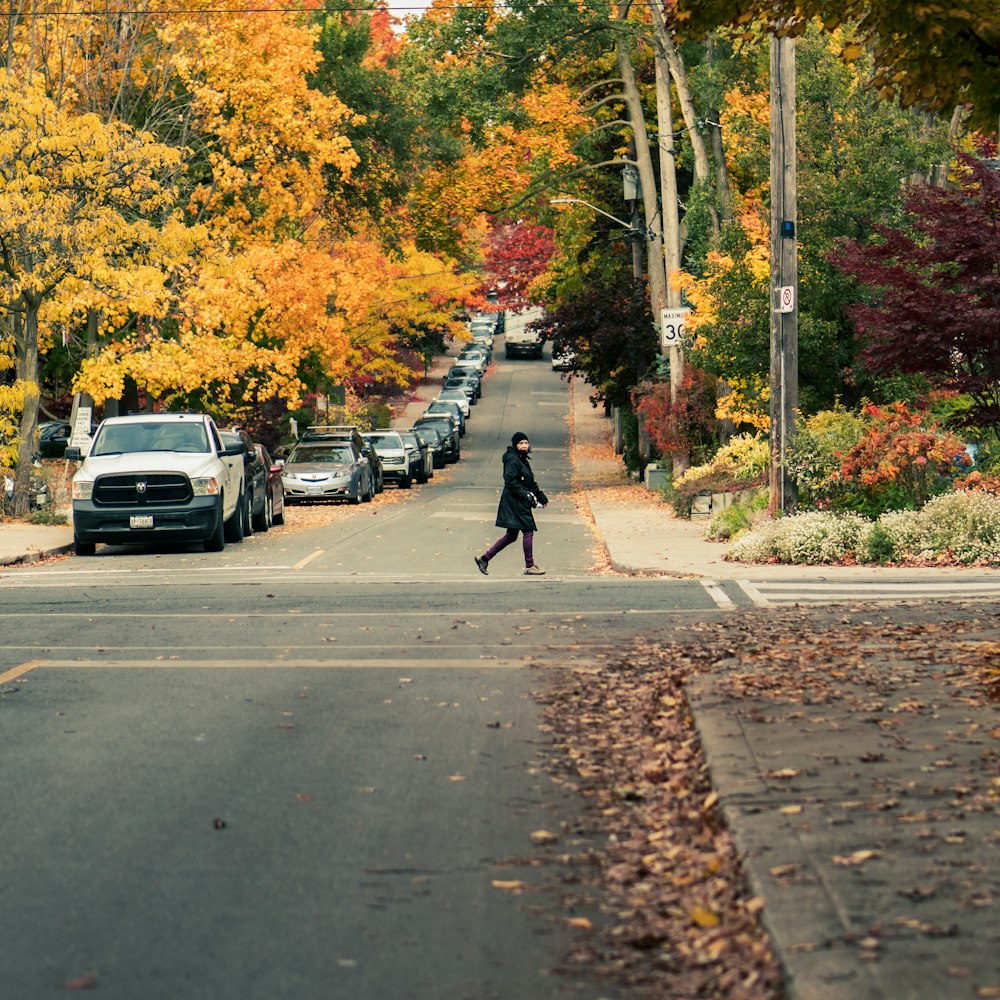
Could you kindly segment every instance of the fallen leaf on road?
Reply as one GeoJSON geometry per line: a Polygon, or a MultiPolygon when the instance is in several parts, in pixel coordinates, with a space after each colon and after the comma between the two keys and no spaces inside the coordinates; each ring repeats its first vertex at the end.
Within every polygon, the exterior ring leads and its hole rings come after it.
{"type": "Polygon", "coordinates": [[[537,844],[549,844],[558,842],[559,838],[558,834],[542,829],[532,832],[530,835],[531,840],[537,844]]]}
{"type": "Polygon", "coordinates": [[[493,880],[490,885],[494,888],[518,894],[528,889],[530,885],[520,880],[493,880]]]}
{"type": "Polygon", "coordinates": [[[67,981],[65,985],[65,990],[72,991],[97,988],[97,977],[95,973],[87,973],[87,974],[67,981]]]}
{"type": "Polygon", "coordinates": [[[871,850],[861,850],[853,852],[851,855],[835,855],[832,859],[834,863],[843,866],[853,866],[862,864],[868,860],[879,856],[877,851],[871,850]]]}
{"type": "Polygon", "coordinates": [[[701,928],[712,928],[717,926],[720,922],[720,916],[710,909],[704,906],[698,905],[691,908],[689,915],[692,921],[701,928]]]}
{"type": "Polygon", "coordinates": [[[567,926],[573,929],[584,930],[591,930],[593,926],[591,921],[589,919],[580,917],[567,918],[566,922],[567,926]]]}

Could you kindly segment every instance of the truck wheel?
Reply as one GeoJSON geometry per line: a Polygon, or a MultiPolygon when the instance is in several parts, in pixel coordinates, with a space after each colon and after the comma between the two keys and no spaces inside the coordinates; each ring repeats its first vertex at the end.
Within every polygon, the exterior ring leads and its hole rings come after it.
{"type": "Polygon", "coordinates": [[[76,556],[93,556],[96,551],[96,543],[82,541],[79,537],[74,535],[74,551],[76,556]]]}
{"type": "Polygon", "coordinates": [[[203,541],[205,551],[212,552],[223,551],[225,546],[225,530],[223,513],[221,503],[220,503],[215,522],[215,526],[211,535],[203,541]]]}
{"type": "Polygon", "coordinates": [[[237,543],[243,541],[243,522],[245,505],[244,494],[241,492],[235,509],[233,513],[225,523],[224,532],[225,541],[231,543],[237,543]]]}

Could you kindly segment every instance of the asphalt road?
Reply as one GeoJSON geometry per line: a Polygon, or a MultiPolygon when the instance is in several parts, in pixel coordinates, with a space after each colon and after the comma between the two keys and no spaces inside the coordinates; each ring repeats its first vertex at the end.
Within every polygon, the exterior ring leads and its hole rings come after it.
{"type": "Polygon", "coordinates": [[[590,981],[567,958],[575,943],[568,916],[600,919],[593,907],[569,904],[573,873],[534,863],[568,846],[576,807],[545,775],[542,758],[551,752],[531,697],[549,666],[586,663],[596,650],[680,615],[717,613],[714,596],[696,581],[624,580],[592,574],[594,535],[570,497],[566,387],[546,363],[499,361],[470,423],[461,463],[393,504],[360,505],[319,526],[277,528],[216,554],[180,549],[99,548],[97,555],[0,573],[0,846],[0,995],[6,1000],[37,1000],[87,986],[120,1000],[464,1000],[621,997],[610,984],[590,981]],[[535,557],[549,575],[525,579],[520,552],[511,547],[481,577],[471,559],[493,539],[502,450],[516,429],[531,435],[537,477],[553,502],[540,514],[535,557]],[[561,843],[540,847],[531,836],[539,831],[559,832],[561,843]]]}

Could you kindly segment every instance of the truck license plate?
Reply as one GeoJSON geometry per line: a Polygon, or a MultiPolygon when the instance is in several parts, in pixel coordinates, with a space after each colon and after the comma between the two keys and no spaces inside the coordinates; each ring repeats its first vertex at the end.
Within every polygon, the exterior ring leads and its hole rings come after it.
{"type": "Polygon", "coordinates": [[[132,515],[130,518],[130,528],[136,529],[149,528],[153,528],[153,515],[132,515]]]}

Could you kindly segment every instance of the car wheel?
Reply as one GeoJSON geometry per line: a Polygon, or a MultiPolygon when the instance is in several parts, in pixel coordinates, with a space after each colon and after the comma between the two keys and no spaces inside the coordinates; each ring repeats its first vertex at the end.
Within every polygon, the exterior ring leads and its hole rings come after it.
{"type": "Polygon", "coordinates": [[[96,543],[82,541],[79,537],[74,535],[74,551],[76,556],[91,556],[95,554],[96,550],[96,543]]]}
{"type": "Polygon", "coordinates": [[[253,504],[253,496],[252,489],[245,494],[243,513],[243,532],[244,538],[251,537],[254,533],[254,528],[252,512],[253,504]]]}
{"type": "Polygon", "coordinates": [[[369,476],[368,487],[362,497],[363,502],[369,503],[374,499],[375,493],[374,484],[373,480],[369,476]]]}
{"type": "Polygon", "coordinates": [[[411,475],[407,475],[400,480],[400,488],[407,490],[411,489],[412,483],[411,475]]]}
{"type": "Polygon", "coordinates": [[[269,491],[265,488],[263,505],[260,514],[251,514],[251,520],[254,530],[262,532],[268,531],[272,521],[272,499],[269,491]]]}
{"type": "Polygon", "coordinates": [[[284,515],[285,503],[282,497],[280,508],[277,512],[273,513],[272,520],[273,525],[283,525],[285,522],[284,515]]]}
{"type": "Polygon", "coordinates": [[[244,494],[241,492],[235,509],[233,513],[225,523],[224,534],[225,541],[231,543],[238,543],[242,541],[244,536],[243,529],[244,520],[245,502],[244,494]]]}
{"type": "Polygon", "coordinates": [[[222,507],[220,503],[217,513],[215,526],[211,535],[203,541],[205,551],[214,552],[223,551],[225,544],[225,528],[222,507]]]}

